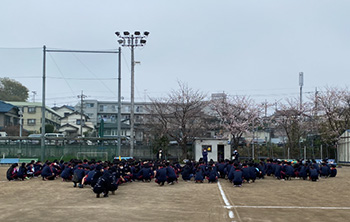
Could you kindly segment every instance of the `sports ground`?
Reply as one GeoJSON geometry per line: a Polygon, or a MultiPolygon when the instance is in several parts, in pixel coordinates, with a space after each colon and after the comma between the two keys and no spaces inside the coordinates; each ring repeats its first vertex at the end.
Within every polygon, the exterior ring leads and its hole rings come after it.
{"type": "Polygon", "coordinates": [[[299,180],[279,181],[270,177],[251,184],[245,184],[240,188],[234,187],[226,180],[222,180],[217,184],[186,182],[180,179],[178,184],[160,187],[154,182],[149,183],[135,182],[121,185],[115,195],[111,195],[107,198],[97,198],[90,188],[73,188],[73,184],[69,182],[63,182],[59,179],[52,181],[43,181],[39,178],[23,181],[17,181],[7,182],[5,175],[8,167],[0,167],[0,221],[64,221],[68,222],[75,221],[191,221],[238,221],[252,221],[256,222],[281,221],[350,221],[350,167],[338,168],[338,175],[334,178],[321,179],[317,182],[299,180]]]}

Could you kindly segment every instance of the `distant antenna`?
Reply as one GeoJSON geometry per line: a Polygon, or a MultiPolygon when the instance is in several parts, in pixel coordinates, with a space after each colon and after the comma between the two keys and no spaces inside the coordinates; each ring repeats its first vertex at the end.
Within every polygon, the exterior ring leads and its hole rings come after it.
{"type": "Polygon", "coordinates": [[[36,91],[32,91],[33,102],[35,102],[35,97],[37,93],[36,91]]]}

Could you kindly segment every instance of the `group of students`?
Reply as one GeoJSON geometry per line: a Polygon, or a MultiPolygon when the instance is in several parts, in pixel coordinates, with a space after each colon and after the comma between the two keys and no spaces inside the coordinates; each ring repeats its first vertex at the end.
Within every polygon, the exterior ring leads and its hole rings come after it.
{"type": "Polygon", "coordinates": [[[219,162],[209,161],[202,158],[198,161],[187,161],[185,165],[181,166],[178,162],[171,163],[165,160],[137,161],[132,159],[126,160],[121,160],[116,159],[112,161],[78,160],[73,159],[67,162],[54,160],[53,162],[47,161],[43,163],[39,161],[32,161],[27,164],[23,163],[19,167],[17,163],[11,165],[7,172],[7,180],[23,180],[41,176],[43,180],[53,180],[59,177],[64,181],[72,181],[74,187],[84,188],[84,186],[90,186],[98,198],[102,193],[104,197],[108,197],[109,191],[114,194],[120,184],[136,181],[151,182],[153,178],[156,183],[162,186],[166,183],[170,185],[177,183],[180,175],[184,181],[189,181],[193,178],[196,183],[203,183],[205,179],[210,183],[216,183],[219,178],[228,179],[235,186],[240,187],[244,183],[248,183],[255,182],[256,179],[262,179],[266,176],[272,176],[280,180],[289,180],[292,178],[310,179],[312,181],[318,181],[319,177],[335,177],[337,174],[336,166],[328,164],[326,159],[320,164],[314,160],[308,161],[301,160],[292,164],[291,162],[271,159],[263,160],[259,162],[247,161],[241,162],[237,159],[233,160],[223,160],[219,162]]]}
{"type": "Polygon", "coordinates": [[[53,180],[59,177],[64,181],[72,181],[74,187],[85,188],[83,187],[89,185],[96,194],[98,198],[102,193],[104,197],[108,197],[108,193],[111,192],[114,194],[120,184],[130,182],[136,181],[151,182],[153,178],[156,183],[162,186],[166,183],[173,186],[178,180],[178,176],[181,170],[181,165],[177,162],[173,164],[164,160],[150,161],[136,161],[132,159],[126,160],[121,160],[116,159],[112,161],[104,161],[106,162],[91,160],[76,160],[74,159],[67,162],[54,160],[53,162],[47,161],[43,163],[39,161],[36,162],[32,161],[28,164],[22,163],[19,168],[17,163],[11,165],[7,172],[7,178],[9,181],[14,180],[22,180],[31,178],[41,176],[42,180],[53,180]]]}
{"type": "Polygon", "coordinates": [[[206,178],[209,184],[215,182],[220,178],[224,178],[229,180],[235,186],[240,187],[244,183],[250,183],[255,182],[256,179],[263,179],[267,176],[272,176],[279,180],[290,180],[293,178],[314,181],[318,181],[320,177],[335,177],[337,173],[336,165],[328,163],[326,158],[320,163],[318,163],[314,160],[301,160],[293,162],[274,159],[260,160],[258,163],[251,160],[240,162],[237,158],[233,160],[223,160],[217,163],[211,160],[207,163],[206,157],[199,159],[199,162],[193,161],[188,161],[182,170],[182,176],[185,181],[189,181],[193,177],[196,183],[202,183],[206,178]]]}

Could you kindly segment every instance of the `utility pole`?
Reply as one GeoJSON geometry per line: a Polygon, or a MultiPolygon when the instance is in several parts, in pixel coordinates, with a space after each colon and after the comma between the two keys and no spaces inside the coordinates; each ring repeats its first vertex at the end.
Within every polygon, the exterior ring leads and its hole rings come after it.
{"type": "Polygon", "coordinates": [[[146,39],[150,33],[146,30],[142,35],[140,31],[135,31],[133,35],[132,33],[131,35],[129,31],[124,31],[122,35],[120,32],[115,32],[115,33],[119,39],[118,42],[121,46],[126,47],[130,47],[131,51],[131,97],[130,128],[130,157],[133,157],[134,145],[134,69],[135,65],[134,56],[134,48],[137,47],[141,47],[145,45],[147,41],[146,40],[146,39]]]}
{"type": "MultiPolygon", "coordinates": [[[[82,91],[81,90],[81,95],[76,96],[81,99],[80,106],[80,136],[83,137],[83,114],[84,98],[88,97],[82,93],[84,92],[82,91]]],[[[84,123],[85,125],[85,120],[84,123]]]]}

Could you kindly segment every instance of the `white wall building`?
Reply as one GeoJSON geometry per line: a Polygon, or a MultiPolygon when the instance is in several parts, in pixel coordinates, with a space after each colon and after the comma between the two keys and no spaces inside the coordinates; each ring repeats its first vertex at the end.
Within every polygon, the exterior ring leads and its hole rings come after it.
{"type": "Polygon", "coordinates": [[[204,138],[200,138],[195,140],[194,144],[195,150],[195,160],[198,160],[197,161],[202,157],[202,153],[203,149],[207,149],[208,155],[208,162],[211,158],[214,161],[218,161],[226,159],[231,159],[232,153],[231,148],[229,144],[227,139],[222,139],[204,138]]]}

